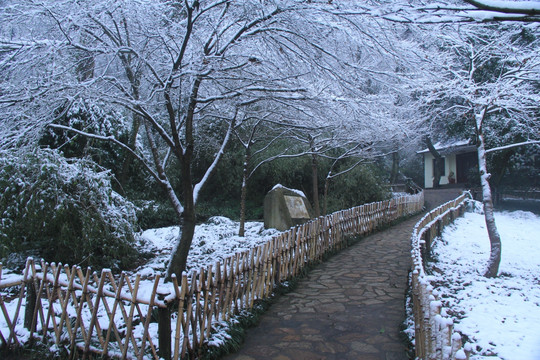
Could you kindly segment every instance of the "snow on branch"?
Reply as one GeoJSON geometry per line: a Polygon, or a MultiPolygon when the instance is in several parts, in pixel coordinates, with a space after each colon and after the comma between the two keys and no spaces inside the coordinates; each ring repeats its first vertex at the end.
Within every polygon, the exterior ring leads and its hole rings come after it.
{"type": "Polygon", "coordinates": [[[513,1],[491,0],[462,0],[467,5],[461,6],[449,1],[441,1],[424,5],[408,4],[393,4],[382,8],[364,9],[359,13],[352,12],[346,13],[342,13],[342,15],[362,15],[369,14],[373,16],[380,17],[393,22],[408,23],[420,23],[425,24],[448,23],[485,22],[515,21],[524,22],[540,22],[540,1],[513,1]]]}
{"type": "Polygon", "coordinates": [[[465,2],[479,9],[492,11],[510,14],[522,14],[534,16],[540,15],[540,1],[512,1],[490,0],[462,0],[465,2]]]}
{"type": "Polygon", "coordinates": [[[125,150],[129,152],[136,158],[141,161],[143,165],[158,182],[163,182],[159,176],[148,164],[142,157],[127,145],[118,140],[112,136],[103,136],[90,133],[66,126],[57,124],[48,124],[49,127],[66,131],[73,132],[88,138],[92,138],[98,140],[111,142],[119,146],[125,150]]]}
{"type": "Polygon", "coordinates": [[[531,141],[527,141],[519,143],[511,144],[503,146],[487,149],[486,152],[487,153],[504,150],[516,147],[524,146],[527,145],[540,144],[540,141],[534,140],[529,140],[531,141]]]}
{"type": "Polygon", "coordinates": [[[232,133],[235,126],[236,121],[237,111],[236,112],[233,119],[230,123],[227,132],[220,148],[218,152],[215,156],[214,160],[205,173],[202,179],[194,186],[193,193],[193,201],[196,205],[198,196],[201,189],[204,185],[212,173],[213,173],[217,166],[225,151],[225,147],[226,147],[229,141],[231,133],[232,133]]]}

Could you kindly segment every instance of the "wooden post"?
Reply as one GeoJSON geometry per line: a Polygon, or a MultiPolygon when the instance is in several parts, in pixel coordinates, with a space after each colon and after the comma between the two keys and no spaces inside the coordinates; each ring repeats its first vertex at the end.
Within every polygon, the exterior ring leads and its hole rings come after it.
{"type": "Polygon", "coordinates": [[[432,230],[431,228],[427,228],[424,233],[425,246],[424,247],[423,257],[424,259],[428,259],[430,255],[431,251],[431,245],[432,235],[431,237],[432,230]]]}
{"type": "MultiPolygon", "coordinates": [[[[158,341],[159,349],[158,353],[160,357],[166,360],[171,360],[171,309],[169,303],[166,307],[158,307],[158,341]]],[[[158,300],[164,300],[166,294],[158,293],[158,300]]],[[[181,311],[181,309],[178,310],[181,311]]]]}
{"type": "Polygon", "coordinates": [[[24,327],[31,332],[33,332],[32,326],[34,323],[33,319],[37,301],[37,296],[35,288],[35,284],[33,278],[29,280],[25,281],[26,291],[26,301],[25,310],[24,327]]]}

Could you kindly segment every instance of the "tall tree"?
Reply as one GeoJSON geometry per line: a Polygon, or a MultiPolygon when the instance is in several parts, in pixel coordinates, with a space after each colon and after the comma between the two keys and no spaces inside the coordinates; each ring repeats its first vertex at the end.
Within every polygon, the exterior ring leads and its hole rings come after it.
{"type": "Polygon", "coordinates": [[[359,81],[365,73],[379,74],[381,79],[388,76],[380,67],[392,66],[394,53],[380,45],[390,43],[389,39],[377,39],[359,23],[344,20],[331,12],[339,6],[325,2],[311,4],[294,1],[273,2],[218,0],[167,2],[143,0],[138,2],[82,1],[32,2],[34,1],[5,1],[1,14],[0,66],[1,72],[0,102],[2,121],[2,148],[35,143],[45,126],[98,140],[112,142],[125,151],[124,174],[132,157],[140,161],[168,198],[182,227],[182,233],[167,270],[167,275],[178,274],[185,269],[195,225],[196,207],[200,192],[213,173],[224,152],[239,118],[250,105],[263,100],[289,107],[308,98],[340,96],[357,93],[359,81]],[[57,123],[79,98],[113,109],[122,109],[127,114],[125,127],[132,128],[128,141],[57,123]],[[196,134],[202,122],[213,122],[222,131],[213,159],[202,173],[193,173],[194,153],[198,144],[196,134]],[[180,192],[172,185],[170,169],[178,165],[180,175],[180,192]]]}
{"type": "Polygon", "coordinates": [[[514,122],[531,143],[537,141],[540,133],[540,125],[538,117],[540,95],[538,91],[540,82],[539,32],[536,26],[509,24],[507,25],[475,26],[466,25],[456,26],[445,25],[435,30],[439,41],[435,46],[438,55],[431,57],[432,63],[440,73],[426,84],[421,98],[433,121],[452,121],[470,126],[476,144],[486,224],[491,245],[490,257],[485,275],[489,277],[497,276],[501,253],[501,240],[495,223],[489,173],[486,158],[486,141],[491,135],[487,129],[489,124],[495,122],[514,122]]]}

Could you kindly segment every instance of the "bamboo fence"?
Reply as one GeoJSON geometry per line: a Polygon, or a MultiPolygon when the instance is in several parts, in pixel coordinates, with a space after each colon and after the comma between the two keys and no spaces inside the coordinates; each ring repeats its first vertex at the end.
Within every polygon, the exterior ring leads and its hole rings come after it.
{"type": "Polygon", "coordinates": [[[457,216],[463,215],[467,203],[472,197],[469,192],[464,192],[461,196],[438,207],[425,215],[414,227],[412,237],[412,249],[411,253],[412,261],[412,274],[411,278],[412,300],[415,323],[415,350],[417,359],[442,360],[462,360],[469,359],[469,351],[463,349],[461,334],[453,331],[453,320],[447,314],[446,309],[442,308],[442,303],[433,289],[425,272],[425,265],[430,256],[433,239],[440,236],[444,227],[455,220],[457,216]]]}
{"type": "Polygon", "coordinates": [[[306,266],[322,260],[324,255],[346,247],[348,238],[369,233],[381,226],[397,219],[420,211],[424,203],[423,193],[360,206],[321,217],[277,235],[265,244],[227,258],[223,262],[172,279],[172,283],[163,283],[157,275],[150,290],[141,286],[141,275],[131,278],[124,273],[114,277],[109,269],[98,273],[75,266],[49,264],[28,259],[23,274],[2,279],[2,265],[0,264],[0,307],[4,322],[9,330],[3,333],[0,325],[0,346],[15,346],[36,341],[48,344],[53,343],[59,348],[66,349],[72,358],[81,356],[86,358],[95,353],[104,357],[148,359],[175,359],[196,358],[210,337],[217,322],[226,321],[243,310],[250,310],[260,300],[270,297],[275,287],[299,274],[306,266]]]}

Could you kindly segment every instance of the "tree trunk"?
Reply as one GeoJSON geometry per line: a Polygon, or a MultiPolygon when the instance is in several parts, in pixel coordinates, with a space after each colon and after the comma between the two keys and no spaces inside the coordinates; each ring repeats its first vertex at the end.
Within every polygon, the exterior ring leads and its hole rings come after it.
{"type": "Polygon", "coordinates": [[[430,137],[426,137],[426,141],[428,148],[430,152],[434,157],[435,161],[434,162],[434,172],[433,187],[437,189],[440,185],[441,172],[440,171],[440,164],[442,160],[442,157],[433,145],[430,137]]]}
{"type": "MultiPolygon", "coordinates": [[[[122,165],[121,173],[120,174],[119,181],[122,187],[124,187],[130,174],[130,169],[132,162],[134,158],[132,153],[126,151],[122,165]]],[[[136,147],[136,141],[137,137],[141,124],[141,119],[139,115],[134,113],[133,115],[132,126],[129,136],[128,143],[127,145],[134,151],[136,147]]]]}
{"type": "MultiPolygon", "coordinates": [[[[191,167],[194,149],[193,125],[193,121],[199,87],[202,81],[202,77],[198,77],[194,82],[185,119],[185,151],[179,156],[181,171],[181,180],[184,204],[183,215],[183,225],[181,229],[181,235],[178,241],[176,248],[173,253],[168,267],[165,280],[169,281],[174,273],[179,276],[186,270],[187,260],[194,234],[196,222],[194,191],[191,167]]],[[[172,128],[173,137],[177,143],[175,153],[181,153],[179,143],[180,142],[176,128],[172,128]]],[[[169,110],[171,108],[170,97],[167,93],[166,96],[169,110]]],[[[173,119],[175,114],[171,110],[168,115],[173,119]]]]}
{"type": "Polygon", "coordinates": [[[240,217],[239,236],[244,237],[245,235],[246,208],[247,189],[248,173],[248,169],[250,158],[250,151],[249,145],[246,149],[244,165],[243,172],[243,177],[241,193],[241,212],[240,217]]]}
{"type": "Polygon", "coordinates": [[[313,153],[312,156],[312,167],[313,193],[313,206],[315,213],[315,217],[319,217],[320,215],[319,195],[318,188],[318,166],[317,155],[313,153]]]}
{"type": "Polygon", "coordinates": [[[181,277],[182,272],[186,270],[187,260],[195,229],[196,224],[195,213],[193,209],[190,211],[184,210],[182,225],[180,227],[181,233],[177,241],[177,245],[173,252],[166,274],[166,281],[170,281],[173,273],[178,277],[181,277]]]}
{"type": "Polygon", "coordinates": [[[327,176],[325,180],[324,195],[323,214],[325,217],[327,214],[327,210],[328,196],[330,180],[330,173],[329,176],[327,176]]]}
{"type": "Polygon", "coordinates": [[[397,181],[397,179],[399,171],[399,155],[398,151],[394,151],[392,154],[392,166],[390,180],[390,184],[395,184],[397,181]]]}
{"type": "Polygon", "coordinates": [[[484,275],[487,277],[496,277],[498,273],[501,257],[501,253],[502,249],[501,244],[501,239],[497,229],[494,217],[494,210],[491,190],[489,182],[490,175],[487,171],[486,156],[484,139],[482,129],[482,122],[485,112],[484,110],[481,115],[477,115],[476,127],[478,138],[478,145],[477,149],[479,164],[478,163],[482,190],[485,220],[491,247],[490,256],[488,263],[488,267],[484,275]]]}
{"type": "Polygon", "coordinates": [[[191,152],[186,152],[182,160],[181,169],[182,167],[182,184],[184,200],[184,207],[182,217],[183,221],[181,221],[182,225],[180,229],[181,233],[176,246],[171,257],[166,276],[166,281],[170,281],[172,274],[176,274],[177,276],[181,276],[182,272],[186,270],[187,260],[194,234],[196,222],[196,218],[195,207],[193,199],[193,191],[191,171],[191,152]]]}

